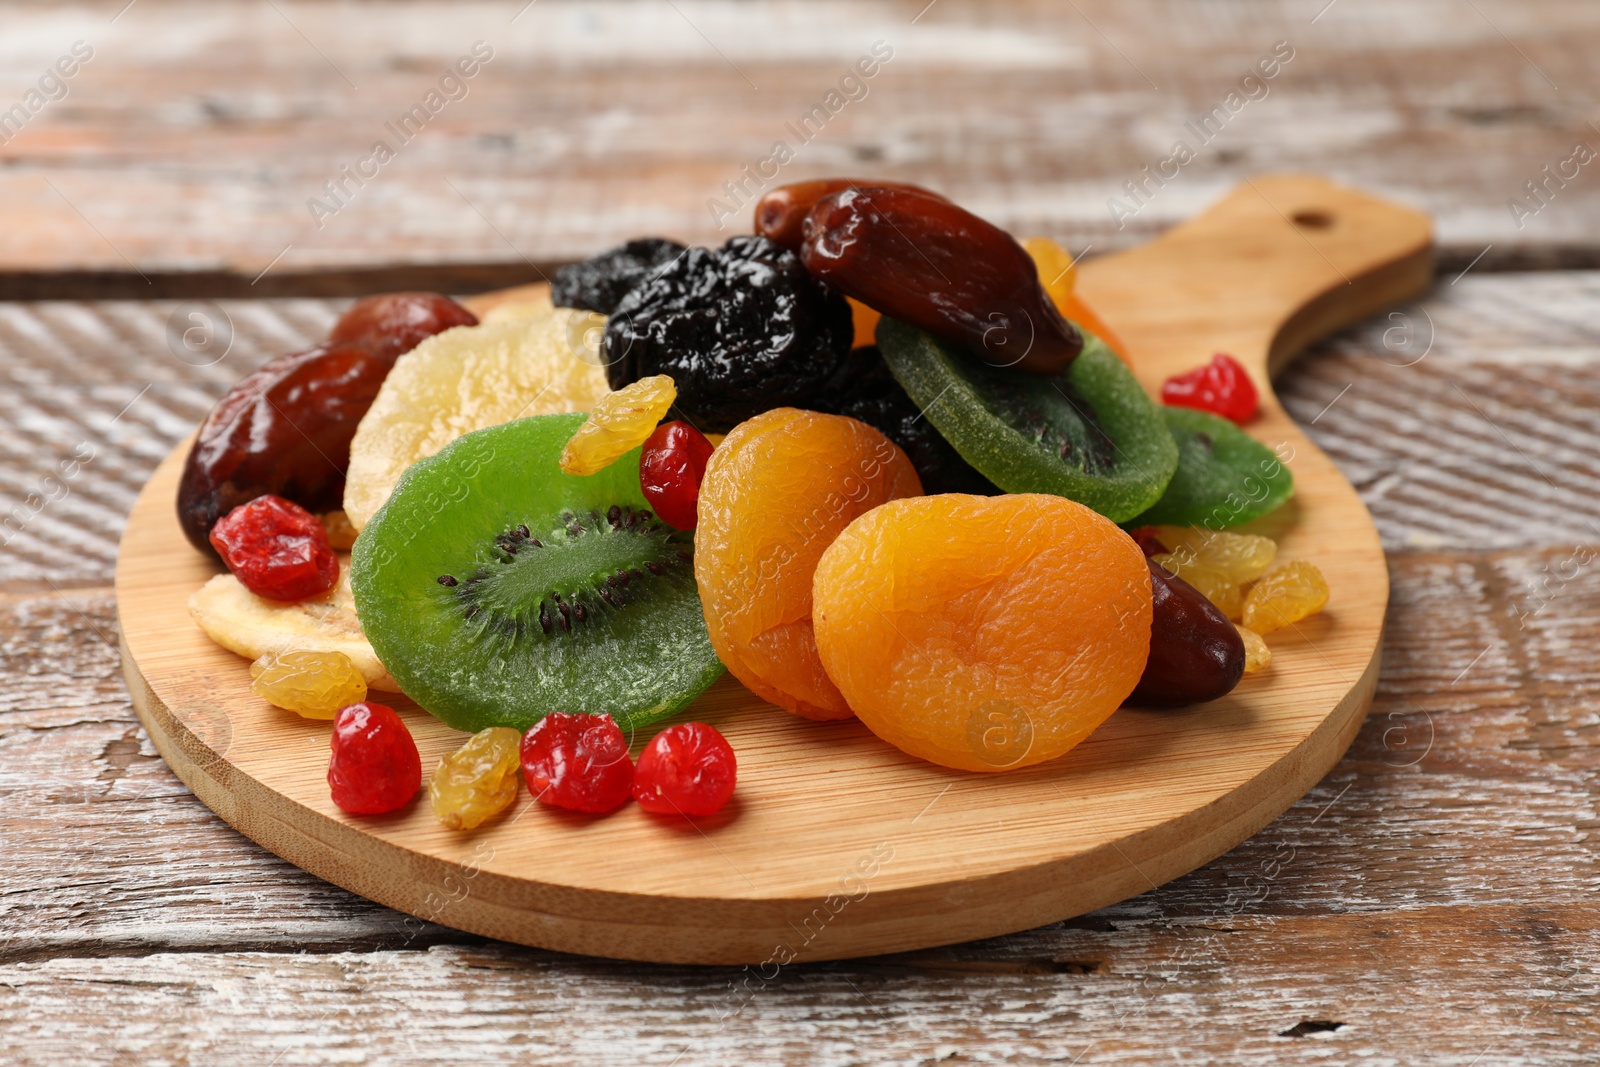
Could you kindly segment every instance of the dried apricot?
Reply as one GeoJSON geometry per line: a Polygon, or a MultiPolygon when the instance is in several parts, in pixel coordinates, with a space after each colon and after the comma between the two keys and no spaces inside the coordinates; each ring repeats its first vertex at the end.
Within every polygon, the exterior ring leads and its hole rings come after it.
{"type": "Polygon", "coordinates": [[[914,756],[961,770],[994,771],[1036,764],[1060,756],[1084,739],[1132,693],[1146,667],[1152,632],[1152,586],[1145,555],[1130,537],[1087,507],[1059,497],[1032,494],[986,497],[950,494],[887,502],[854,521],[823,554],[815,572],[813,620],[821,661],[857,716],[878,736],[914,756]]]}
{"type": "Polygon", "coordinates": [[[1131,365],[1131,360],[1126,347],[1099,315],[1086,305],[1076,291],[1076,261],[1069,251],[1048,238],[1035,237],[1026,239],[1021,243],[1035,263],[1041,283],[1057,309],[1065,318],[1098,337],[1123,361],[1131,365]]]}
{"type": "Polygon", "coordinates": [[[713,647],[729,670],[756,694],[806,718],[847,718],[852,712],[819,661],[812,631],[812,574],[818,559],[837,535],[857,517],[887,500],[921,494],[920,480],[906,455],[878,431],[851,418],[779,407],[738,425],[712,454],[700,487],[694,567],[713,647]]]}

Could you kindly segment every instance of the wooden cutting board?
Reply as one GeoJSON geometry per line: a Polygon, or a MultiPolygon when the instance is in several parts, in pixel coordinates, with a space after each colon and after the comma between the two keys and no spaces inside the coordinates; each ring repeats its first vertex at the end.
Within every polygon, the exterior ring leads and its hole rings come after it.
{"type": "MultiPolygon", "coordinates": [[[[821,724],[792,717],[723,678],[687,714],[722,729],[740,756],[737,797],[717,818],[665,822],[631,805],[599,820],[543,808],[524,793],[510,813],[472,834],[439,826],[424,800],[385,818],[352,818],[332,806],[325,778],[330,728],[273,708],[249,693],[247,662],[213,645],[189,619],[185,601],[215,570],[182,539],[172,505],[186,444],[161,464],[134,507],[121,546],[116,582],[126,679],[155,746],[200,799],[247,836],[314,874],[421,919],[524,944],[599,956],[684,963],[749,963],[752,993],[784,963],[915,949],[1011,932],[1073,916],[1130,897],[1194,869],[1246,839],[1297,800],[1334,766],[1356,734],[1374,691],[1389,582],[1378,535],[1355,490],[1290,421],[1268,387],[1268,374],[1316,337],[1422,293],[1432,277],[1430,222],[1422,215],[1313,177],[1259,177],[1149,246],[1083,264],[1080,291],[1124,339],[1148,388],[1226,349],[1251,369],[1263,391],[1262,413],[1249,431],[1285,457],[1297,480],[1296,500],[1255,527],[1280,540],[1282,555],[1315,561],[1333,589],[1324,613],[1271,637],[1274,665],[1219,702],[1176,711],[1122,710],[1064,759],[1018,772],[977,776],[910,760],[854,722],[821,724]]],[[[402,698],[396,699],[430,769],[463,739],[402,698]]],[[[486,308],[509,294],[489,294],[472,302],[486,308]]]]}

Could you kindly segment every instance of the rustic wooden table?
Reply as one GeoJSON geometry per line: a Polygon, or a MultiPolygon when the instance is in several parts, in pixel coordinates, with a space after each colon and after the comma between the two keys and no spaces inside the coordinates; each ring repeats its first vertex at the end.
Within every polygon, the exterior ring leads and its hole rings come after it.
{"type": "Polygon", "coordinates": [[[568,2],[329,4],[99,0],[91,5],[10,5],[0,19],[0,363],[11,400],[0,424],[0,678],[0,1059],[27,1063],[890,1062],[1580,1064],[1600,1049],[1599,673],[1596,668],[1600,467],[1600,207],[1593,71],[1600,7],[1575,0],[1323,0],[1032,4],[568,2]],[[616,964],[494,944],[382,909],[293,869],[223,825],[167,771],[138,726],[119,671],[110,580],[123,516],[152,468],[244,370],[321,334],[348,294],[406,283],[467,290],[535,277],[542,266],[645,231],[711,242],[743,222],[717,210],[776,168],[782,180],[844,170],[926,181],[1005,225],[1103,252],[1146,238],[1258,170],[1308,169],[1360,184],[1429,210],[1438,219],[1442,278],[1428,300],[1332,340],[1304,358],[1279,383],[1288,406],[1363,492],[1389,548],[1394,592],[1378,702],[1349,755],[1321,785],[1259,835],[1200,871],[1103,912],[1004,939],[883,959],[790,968],[746,1001],[739,971],[616,964]],[[197,352],[176,341],[200,297],[219,331],[197,352]],[[1171,160],[1180,139],[1194,154],[1135,196],[1123,187],[1171,160]],[[870,77],[844,81],[877,42],[890,52],[870,77]],[[443,77],[481,41],[473,77],[443,77]],[[1240,81],[1276,49],[1274,77],[1240,81]]]}

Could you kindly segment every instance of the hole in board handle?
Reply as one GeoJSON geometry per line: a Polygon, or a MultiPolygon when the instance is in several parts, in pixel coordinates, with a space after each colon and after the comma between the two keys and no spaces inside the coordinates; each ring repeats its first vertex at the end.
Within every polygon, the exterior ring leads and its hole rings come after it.
{"type": "Polygon", "coordinates": [[[1304,229],[1319,230],[1325,230],[1331,228],[1335,221],[1334,217],[1330,212],[1320,209],[1303,209],[1294,213],[1291,217],[1291,221],[1297,226],[1304,229]]]}

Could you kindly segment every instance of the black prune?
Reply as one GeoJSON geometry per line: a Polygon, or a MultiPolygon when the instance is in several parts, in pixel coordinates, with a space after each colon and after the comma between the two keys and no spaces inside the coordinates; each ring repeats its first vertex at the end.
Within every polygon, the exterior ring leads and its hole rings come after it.
{"type": "Polygon", "coordinates": [[[809,407],[848,358],[853,338],[852,316],[846,299],[809,275],[797,255],[758,235],[732,238],[719,249],[694,248],[624,297],[609,319],[603,337],[609,383],[615,390],[651,374],[670,374],[678,390],[677,408],[702,432],[725,432],[755,414],[781,406],[809,407]]]}
{"type": "Polygon", "coordinates": [[[653,273],[682,254],[685,246],[664,238],[644,238],[631,241],[582,262],[563,267],[555,272],[551,285],[551,298],[556,306],[574,308],[611,315],[624,296],[653,273]]]}
{"type": "Polygon", "coordinates": [[[926,494],[963,493],[978,495],[998,495],[1001,491],[961,457],[918,408],[892,374],[875,345],[854,349],[845,365],[815,401],[816,410],[852,417],[879,430],[905,452],[920,476],[926,494]]]}

